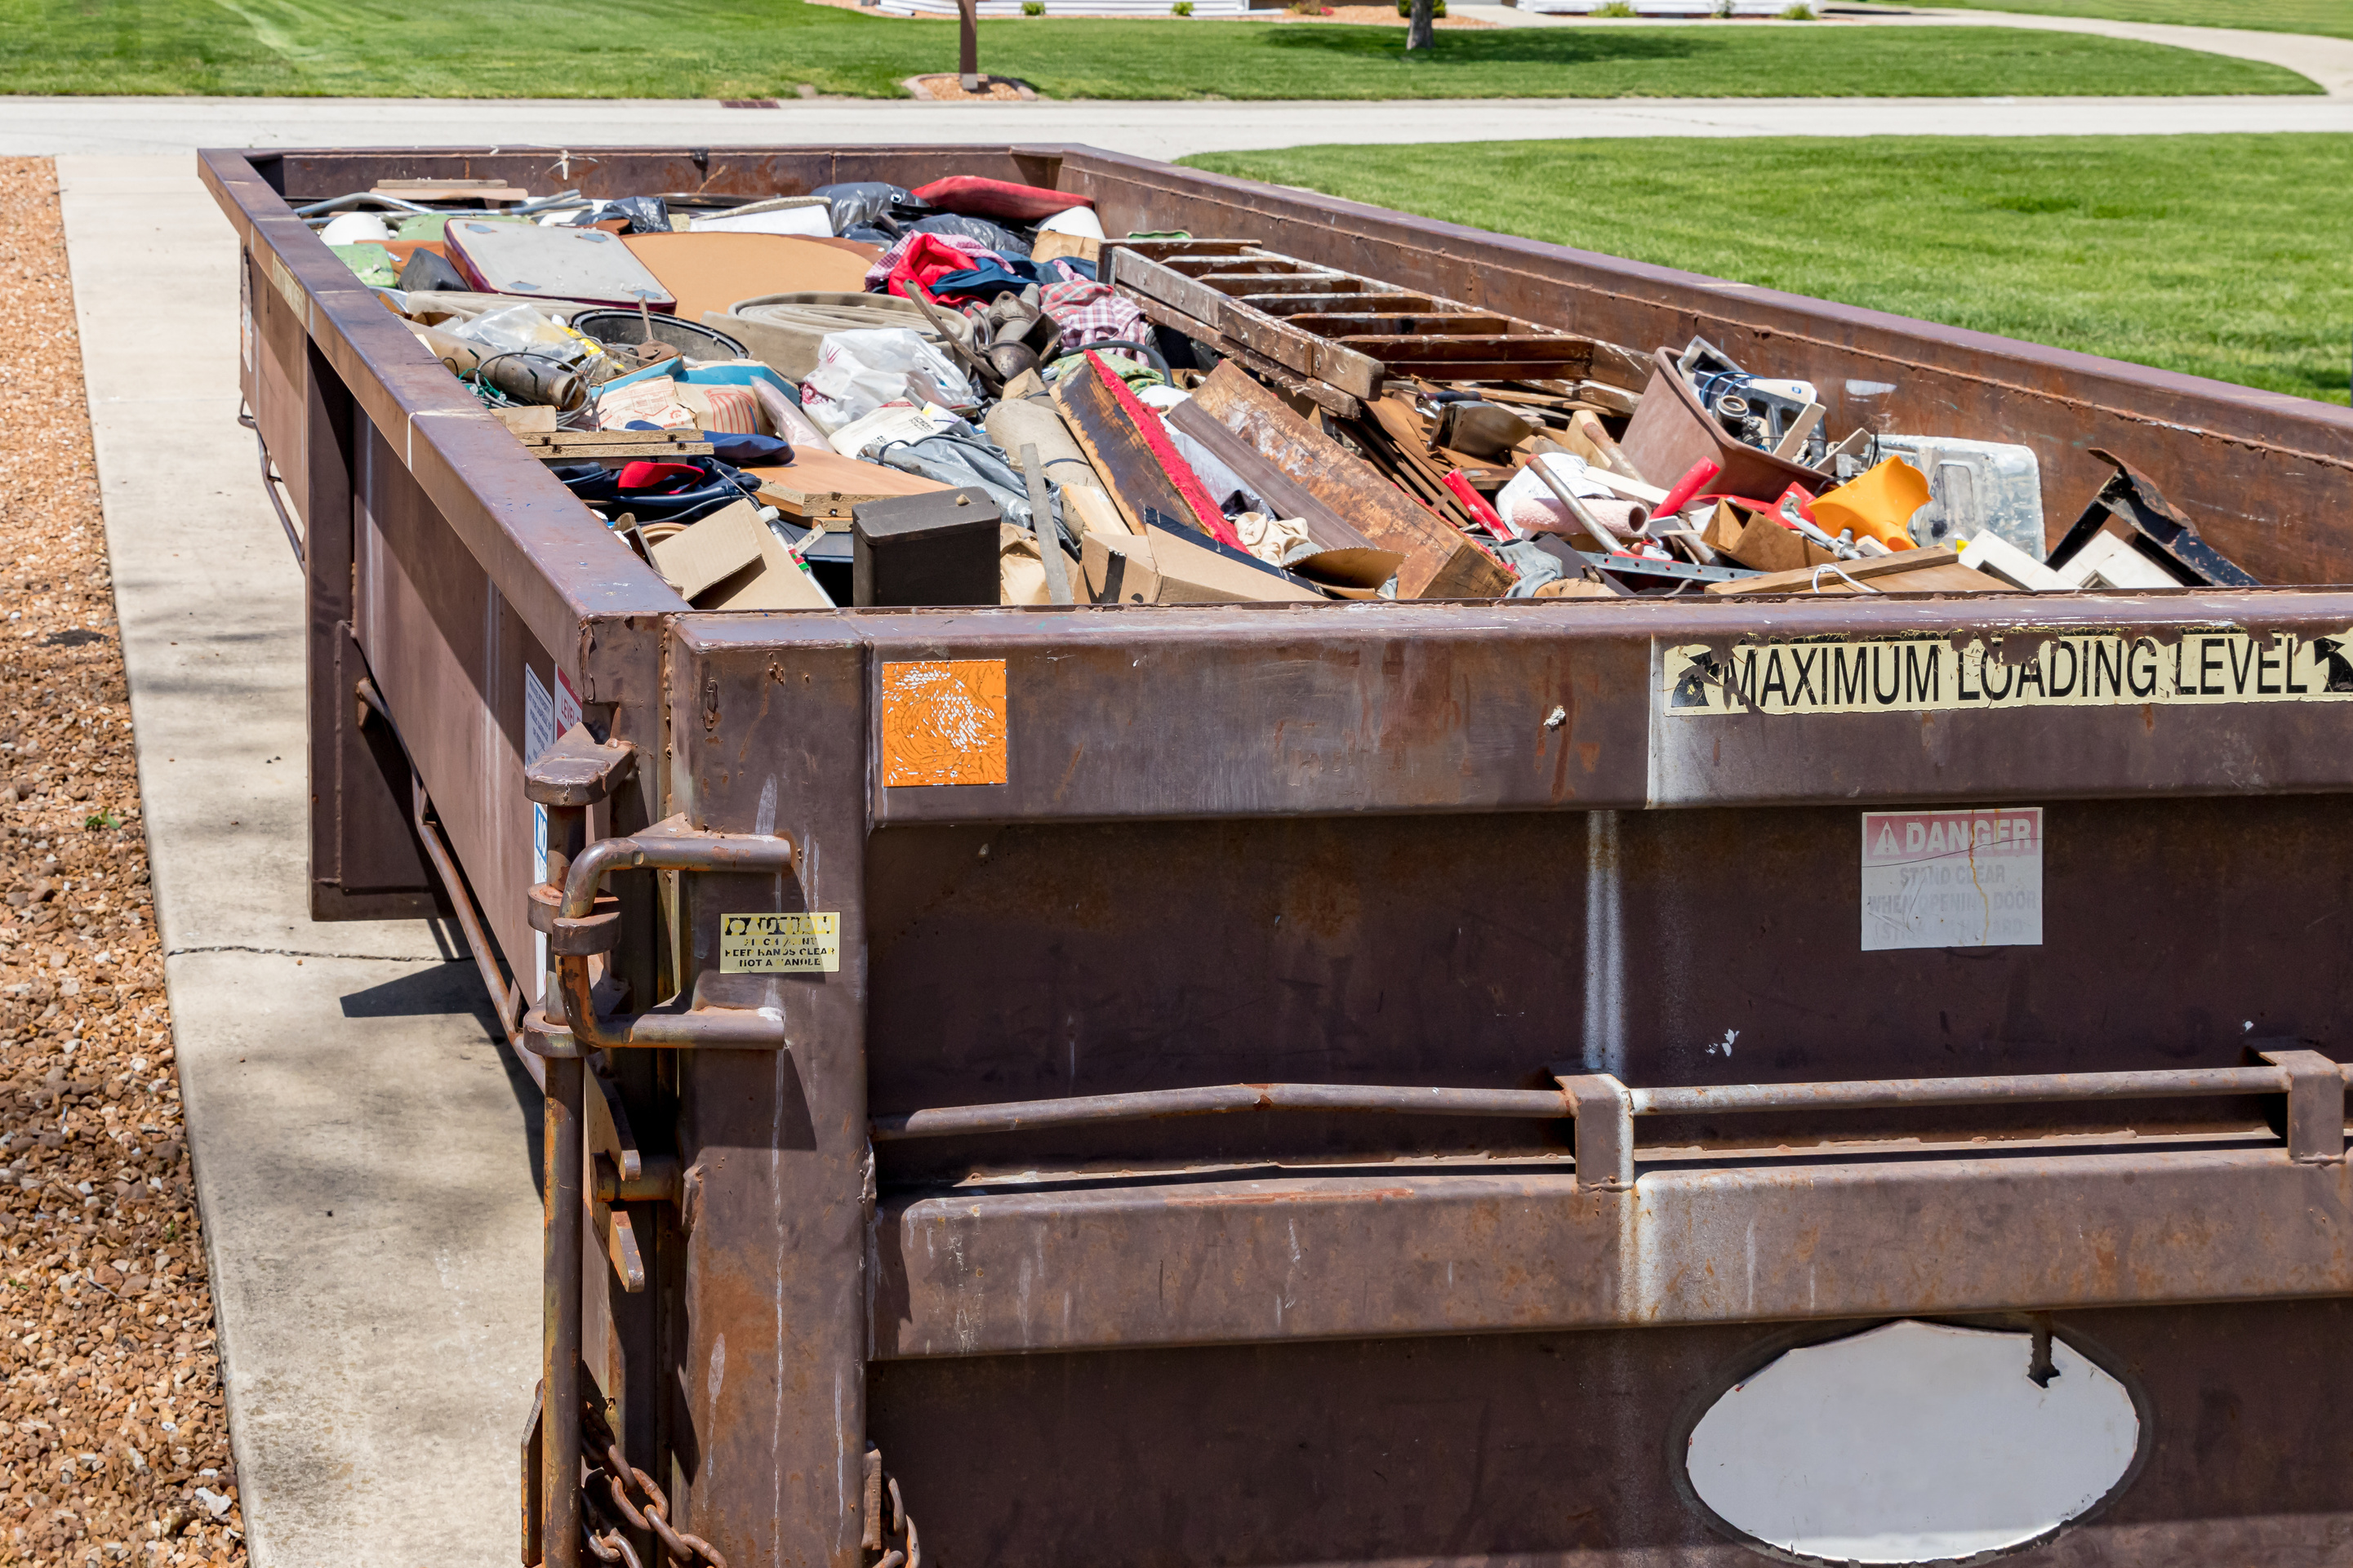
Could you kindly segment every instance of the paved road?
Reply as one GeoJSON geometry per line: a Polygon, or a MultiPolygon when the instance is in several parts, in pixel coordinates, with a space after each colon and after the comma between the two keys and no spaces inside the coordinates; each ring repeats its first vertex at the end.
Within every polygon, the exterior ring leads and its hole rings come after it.
{"type": "Polygon", "coordinates": [[[259,485],[253,438],[238,426],[237,243],[185,157],[60,159],[59,175],[188,1129],[208,1246],[237,1468],[255,1568],[387,1568],[512,1563],[516,1441],[537,1373],[540,1215],[520,1073],[484,1026],[488,1000],[454,936],[421,921],[316,925],[306,917],[302,579],[259,485]]]}
{"type": "Polygon", "coordinates": [[[1075,142],[1151,157],[1311,143],[1650,136],[2041,135],[2353,131],[2353,97],[2264,97],[2141,99],[1472,100],[1416,102],[1070,102],[943,104],[878,100],[793,102],[776,110],[733,110],[704,100],[507,100],[149,99],[0,99],[0,153],[185,154],[198,147],[375,145],[799,144],[890,142],[1075,142]]]}

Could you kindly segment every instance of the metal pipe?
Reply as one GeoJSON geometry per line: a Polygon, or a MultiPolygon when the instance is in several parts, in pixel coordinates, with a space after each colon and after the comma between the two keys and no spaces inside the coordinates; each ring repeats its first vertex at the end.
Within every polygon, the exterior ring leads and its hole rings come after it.
{"type": "MultiPolygon", "coordinates": [[[[583,1336],[583,1232],[586,1214],[585,1065],[579,1054],[545,1058],[543,1125],[544,1249],[543,1316],[544,1400],[542,1448],[542,1568],[579,1568],[581,1554],[581,1350],[583,1336]]],[[[547,880],[562,884],[586,833],[586,808],[579,805],[543,806],[547,823],[547,880]]],[[[541,1009],[554,1026],[567,1022],[552,953],[541,1009]]]]}
{"type": "Polygon", "coordinates": [[[2286,1071],[2271,1066],[2094,1073],[1631,1089],[1629,1092],[1634,1115],[1655,1115],[2070,1101],[2285,1093],[2289,1079],[2286,1071]]]}
{"type": "MultiPolygon", "coordinates": [[[[595,1007],[587,956],[551,952],[550,997],[560,997],[567,1026],[580,1046],[596,1048],[653,1047],[778,1050],[787,1045],[781,1016],[775,1009],[695,1008],[612,1017],[600,1016],[595,1007]]],[[[782,875],[794,868],[797,850],[792,840],[780,835],[649,834],[596,841],[561,870],[552,853],[548,879],[564,886],[563,919],[581,920],[591,914],[606,877],[616,870],[637,868],[782,875]]]]}
{"type": "Polygon", "coordinates": [[[300,567],[307,573],[307,556],[303,538],[286,504],[279,493],[285,482],[274,471],[274,462],[259,432],[257,419],[249,413],[240,411],[237,421],[256,433],[263,491],[281,523],[300,567]]]}
{"type": "MultiPolygon", "coordinates": [[[[1568,1100],[1558,1091],[1295,1084],[1232,1085],[933,1109],[871,1120],[870,1135],[877,1142],[1259,1110],[1284,1110],[1547,1119],[1574,1115],[1568,1100]]],[[[1626,1089],[1630,1115],[1655,1115],[2201,1097],[2287,1092],[2288,1073],[2274,1066],[2123,1072],[1626,1089]]],[[[2353,1064],[2340,1069],[2352,1081],[2353,1064]]]]}
{"type": "Polygon", "coordinates": [[[1258,1110],[1276,1110],[1430,1115],[1550,1120],[1570,1116],[1569,1100],[1559,1090],[1493,1090],[1467,1089],[1267,1083],[1247,1084],[926,1110],[902,1116],[874,1118],[870,1124],[871,1139],[882,1142],[1258,1110]]]}

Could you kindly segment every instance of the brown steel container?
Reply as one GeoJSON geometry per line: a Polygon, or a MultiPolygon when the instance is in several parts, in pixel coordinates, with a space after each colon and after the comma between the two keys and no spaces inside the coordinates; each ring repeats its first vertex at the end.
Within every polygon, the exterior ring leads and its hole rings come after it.
{"type": "Polygon", "coordinates": [[[203,170],[245,247],[244,393],[292,499],[310,591],[312,908],[323,919],[457,910],[550,1106],[549,1409],[586,1401],[616,1439],[582,1514],[572,1423],[536,1419],[523,1447],[524,1563],[589,1561],[571,1521],[742,1568],[860,1568],[908,1545],[893,1492],[941,1564],[1732,1564],[1760,1551],[1695,1498],[1681,1447],[1700,1411],[1783,1349],[1906,1317],[2053,1333],[2131,1390],[2141,1428],[2127,1478],[2021,1563],[2322,1565],[2353,1559],[2353,1212],[2343,1134],[2353,830],[2335,803],[2353,781],[2353,468],[2348,411],[1075,147],[209,153],[203,170]],[[1877,409],[1892,427],[2031,444],[2055,539],[2123,456],[2269,589],[2067,595],[729,614],[693,612],[522,450],[289,210],[393,176],[490,176],[543,190],[776,192],[985,174],[1094,197],[1107,227],[1226,236],[1641,350],[1694,335],[1821,388],[1839,430],[1877,409]],[[2040,942],[1981,949],[1864,950],[1860,814],[1914,806],[2042,807],[2040,942]],[[1732,667],[1786,682],[1779,709],[1746,710],[1688,682],[1732,667]],[[729,957],[761,939],[804,955],[787,973],[744,971],[729,957]],[[2113,656],[2127,689],[2085,702],[2074,674],[2113,656]]]}

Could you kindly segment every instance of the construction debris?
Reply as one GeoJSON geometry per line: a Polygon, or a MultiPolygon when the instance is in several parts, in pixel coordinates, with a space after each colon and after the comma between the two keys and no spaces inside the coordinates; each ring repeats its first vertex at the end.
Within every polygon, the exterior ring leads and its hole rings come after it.
{"type": "MultiPolygon", "coordinates": [[[[999,604],[1633,597],[2123,588],[2243,580],[2145,484],[2124,469],[2049,564],[2032,450],[1961,436],[1835,430],[1812,383],[1746,367],[1705,338],[1645,351],[1288,255],[1252,237],[1108,236],[1089,200],[1050,188],[955,174],[912,191],[872,181],[761,196],[651,195],[612,199],[420,187],[399,198],[400,287],[375,286],[433,353],[687,602],[702,609],[971,602],[993,571],[999,604]],[[921,516],[954,490],[974,521],[939,574],[881,572],[881,532],[842,538],[856,517],[921,516]]],[[[372,191],[309,208],[314,226],[352,229],[353,270],[374,279],[372,191]]]]}

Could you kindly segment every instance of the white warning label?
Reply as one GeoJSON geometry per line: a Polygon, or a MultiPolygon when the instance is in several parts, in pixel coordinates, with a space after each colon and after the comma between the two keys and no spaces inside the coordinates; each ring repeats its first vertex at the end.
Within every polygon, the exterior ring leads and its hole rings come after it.
{"type": "Polygon", "coordinates": [[[839,916],[838,912],[723,914],[722,918],[722,973],[836,973],[839,967],[839,916]]]}
{"type": "Polygon", "coordinates": [[[1873,812],[1862,814],[1861,943],[1862,951],[2042,944],[2043,812],[2039,806],[1983,809],[1873,812]]]}

